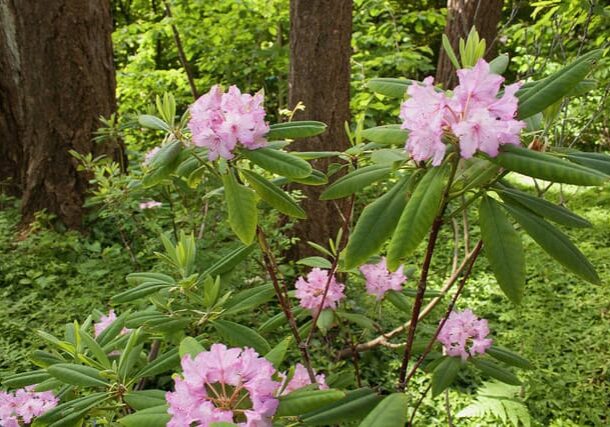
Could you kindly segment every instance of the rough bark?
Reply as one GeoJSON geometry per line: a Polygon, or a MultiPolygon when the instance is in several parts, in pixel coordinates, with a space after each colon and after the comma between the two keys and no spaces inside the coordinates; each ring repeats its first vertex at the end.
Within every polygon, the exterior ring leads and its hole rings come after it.
{"type": "MultiPolygon", "coordinates": [[[[447,0],[447,6],[448,14],[444,33],[449,39],[457,55],[458,49],[458,42],[460,37],[465,39],[474,24],[481,38],[486,40],[488,48],[486,55],[486,59],[491,60],[495,55],[496,51],[494,42],[497,35],[497,28],[500,21],[504,0],[447,0]]],[[[436,78],[436,82],[442,84],[446,88],[452,88],[457,84],[457,80],[455,76],[455,70],[444,50],[441,50],[437,67],[436,78]]]]}
{"type": "MultiPolygon", "coordinates": [[[[290,38],[289,107],[293,108],[301,101],[306,108],[295,115],[295,120],[320,120],[328,125],[327,131],[322,135],[293,143],[293,149],[303,151],[343,150],[350,146],[344,128],[345,122],[349,120],[351,34],[352,30],[352,0],[290,0],[290,38]]],[[[293,233],[301,240],[290,257],[300,257],[310,255],[313,251],[305,242],[312,241],[326,245],[330,236],[335,237],[342,223],[339,208],[344,212],[346,204],[340,201],[337,203],[320,201],[319,196],[324,188],[316,186],[301,187],[307,198],[301,203],[308,215],[309,220],[298,222],[293,233]]],[[[332,160],[321,160],[313,163],[315,168],[325,170],[332,160]]]]}
{"type": "Polygon", "coordinates": [[[0,165],[0,181],[11,176],[17,181],[19,192],[22,196],[22,213],[24,222],[31,220],[36,212],[43,209],[54,214],[69,227],[78,228],[81,224],[84,194],[87,184],[87,177],[77,171],[77,162],[69,153],[69,149],[82,153],[107,154],[116,159],[122,154],[122,147],[101,145],[92,143],[92,132],[99,128],[99,116],[108,116],[115,111],[115,81],[111,41],[112,23],[109,1],[67,0],[42,1],[36,0],[0,0],[0,74],[7,77],[0,82],[0,138],[2,156],[7,151],[9,160],[0,165]]]}

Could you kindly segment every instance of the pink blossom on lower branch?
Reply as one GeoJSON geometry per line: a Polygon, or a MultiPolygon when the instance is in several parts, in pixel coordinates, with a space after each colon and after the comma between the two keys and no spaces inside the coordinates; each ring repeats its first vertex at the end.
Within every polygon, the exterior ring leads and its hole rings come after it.
{"type": "MultiPolygon", "coordinates": [[[[306,367],[299,363],[298,362],[295,367],[294,374],[292,378],[288,382],[282,391],[280,395],[285,395],[290,393],[294,391],[312,384],[306,367]]],[[[315,378],[319,389],[328,389],[328,385],[326,383],[324,374],[317,374],[315,378]]],[[[287,380],[287,376],[283,373],[279,374],[282,379],[282,386],[287,380]]]]}
{"type": "MultiPolygon", "coordinates": [[[[112,308],[107,315],[101,315],[99,321],[94,324],[94,333],[95,339],[117,319],[116,314],[112,308]]],[[[129,333],[132,330],[124,327],[121,332],[122,335],[129,333]]]]}
{"type": "Polygon", "coordinates": [[[404,266],[402,265],[394,272],[390,272],[387,267],[386,259],[384,256],[378,264],[366,264],[360,267],[360,270],[366,278],[366,289],[368,294],[375,296],[378,301],[382,299],[387,291],[402,291],[402,285],[407,279],[403,272],[404,266]]]}
{"type": "Polygon", "coordinates": [[[296,296],[300,302],[300,306],[315,313],[319,308],[324,309],[329,308],[333,310],[337,308],[338,302],[344,298],[344,285],[336,280],[334,276],[330,279],[328,291],[320,308],[329,277],[329,271],[318,268],[313,268],[306,277],[299,277],[295,285],[296,289],[296,296]]]}
{"type": "Polygon", "coordinates": [[[487,319],[479,319],[469,308],[461,312],[451,312],[438,335],[437,340],[442,343],[448,356],[461,356],[463,361],[478,354],[484,354],[488,348],[492,345],[492,340],[487,337],[489,330],[487,319]]]}
{"type": "Polygon", "coordinates": [[[35,386],[29,386],[18,390],[13,393],[3,392],[0,391],[0,426],[5,427],[18,427],[25,424],[29,424],[37,417],[52,409],[58,404],[58,400],[51,391],[39,392],[34,392],[35,386]]]}
{"type": "Polygon", "coordinates": [[[268,427],[272,425],[271,418],[275,413],[279,403],[276,397],[280,383],[272,379],[276,371],[271,363],[259,355],[252,349],[229,348],[221,344],[212,344],[210,351],[204,351],[193,358],[189,355],[184,356],[181,362],[184,374],[175,378],[175,391],[166,393],[166,399],[169,405],[168,412],[172,417],[167,427],[201,426],[207,427],[214,422],[225,422],[236,423],[241,427],[268,427]]]}

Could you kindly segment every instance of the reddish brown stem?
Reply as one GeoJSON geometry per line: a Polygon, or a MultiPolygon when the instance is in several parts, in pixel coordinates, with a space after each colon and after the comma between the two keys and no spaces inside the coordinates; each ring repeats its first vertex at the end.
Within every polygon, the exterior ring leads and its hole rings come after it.
{"type": "Polygon", "coordinates": [[[411,369],[406,377],[405,381],[407,384],[419,367],[423,362],[432,349],[440,332],[445,324],[454,307],[456,302],[462,291],[471,273],[473,267],[479,254],[483,244],[483,242],[479,241],[473,251],[473,255],[467,268],[464,273],[456,291],[446,311],[433,336],[415,364],[411,369]]]}

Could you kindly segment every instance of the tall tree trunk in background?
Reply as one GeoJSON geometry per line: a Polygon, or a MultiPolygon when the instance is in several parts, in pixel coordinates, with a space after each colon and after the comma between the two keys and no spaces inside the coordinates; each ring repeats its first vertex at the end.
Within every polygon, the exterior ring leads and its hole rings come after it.
{"type": "Polygon", "coordinates": [[[71,0],[0,0],[0,85],[0,154],[3,160],[0,164],[0,181],[12,178],[22,198],[22,213],[24,222],[30,221],[36,212],[43,209],[55,214],[69,227],[81,227],[84,195],[88,178],[77,171],[77,162],[69,153],[69,149],[82,153],[107,154],[116,159],[122,155],[122,147],[101,145],[92,143],[92,134],[99,126],[98,116],[108,116],[115,111],[115,81],[111,41],[112,23],[109,1],[71,0]]]}
{"type": "MultiPolygon", "coordinates": [[[[351,36],[352,30],[352,0],[290,0],[290,39],[289,108],[293,108],[301,101],[306,108],[295,115],[295,120],[318,120],[326,123],[329,127],[323,135],[296,142],[292,144],[294,150],[305,151],[343,150],[350,146],[344,128],[345,121],[349,121],[351,36]]],[[[345,203],[337,203],[320,201],[319,196],[324,188],[316,186],[301,187],[307,198],[301,203],[308,215],[309,220],[297,223],[294,233],[301,240],[291,255],[293,258],[310,255],[313,251],[305,242],[312,241],[326,245],[329,237],[335,237],[342,223],[339,209],[345,213],[345,203]]],[[[327,159],[314,162],[314,168],[325,170],[332,161],[327,159]]]]}
{"type": "MultiPolygon", "coordinates": [[[[496,50],[494,41],[497,35],[497,29],[501,18],[501,14],[504,0],[447,0],[447,7],[448,11],[446,24],[444,33],[449,39],[457,55],[458,53],[458,41],[460,37],[466,38],[472,26],[476,26],[478,32],[481,38],[486,40],[488,48],[486,56],[487,60],[494,59],[496,50]]],[[[455,74],[455,70],[444,50],[441,48],[436,75],[436,82],[441,84],[446,88],[452,88],[458,83],[455,74]]]]}

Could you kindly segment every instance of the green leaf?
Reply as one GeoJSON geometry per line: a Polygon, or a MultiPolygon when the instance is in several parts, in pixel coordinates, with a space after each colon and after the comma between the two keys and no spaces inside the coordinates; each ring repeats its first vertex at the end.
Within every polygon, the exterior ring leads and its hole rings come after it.
{"type": "Polygon", "coordinates": [[[163,145],[159,151],[152,160],[150,164],[150,169],[142,180],[142,185],[147,188],[152,187],[169,177],[180,163],[180,155],[183,149],[182,143],[178,140],[174,140],[164,145],[163,145]]]}
{"type": "Polygon", "coordinates": [[[373,255],[379,252],[385,242],[392,234],[407,202],[409,195],[409,190],[412,185],[411,176],[405,175],[388,192],[364,208],[350,237],[345,253],[345,269],[349,270],[365,262],[373,255]]]}
{"type": "Polygon", "coordinates": [[[520,385],[521,383],[519,379],[511,372],[492,362],[488,360],[474,357],[470,359],[477,369],[478,369],[485,374],[502,382],[507,384],[514,385],[520,385]]]}
{"type": "Polygon", "coordinates": [[[384,298],[397,308],[400,312],[405,313],[409,313],[412,307],[406,295],[401,292],[393,291],[388,291],[384,296],[384,298]]]}
{"type": "Polygon", "coordinates": [[[111,325],[106,328],[96,337],[96,341],[103,347],[110,343],[114,338],[118,336],[123,329],[124,328],[126,319],[129,314],[129,311],[126,311],[120,315],[111,325]]]}
{"type": "Polygon", "coordinates": [[[126,276],[127,283],[133,284],[150,283],[155,283],[171,285],[175,285],[175,281],[172,277],[165,274],[153,272],[141,272],[137,273],[132,273],[126,276]]]}
{"type": "Polygon", "coordinates": [[[438,213],[444,188],[446,167],[436,167],[428,170],[415,189],[411,197],[404,208],[389,245],[387,260],[388,266],[392,271],[399,266],[401,260],[413,252],[428,233],[434,219],[438,213]]]}
{"type": "Polygon", "coordinates": [[[76,413],[80,415],[80,413],[107,400],[110,396],[106,393],[98,392],[66,402],[60,404],[54,408],[46,412],[39,417],[36,418],[35,425],[47,426],[65,419],[72,414],[76,413]]]}
{"type": "Polygon", "coordinates": [[[324,133],[327,127],[323,122],[315,121],[291,121],[293,122],[278,123],[270,126],[270,130],[266,137],[269,141],[275,140],[294,139],[305,138],[315,136],[324,133]]]}
{"type": "Polygon", "coordinates": [[[304,160],[313,160],[323,158],[338,157],[343,155],[343,152],[333,151],[310,151],[306,152],[301,151],[297,152],[293,152],[294,155],[304,160]]]}
{"type": "Polygon", "coordinates": [[[539,197],[533,196],[523,192],[505,187],[495,187],[494,189],[500,196],[504,202],[510,205],[516,205],[519,207],[524,207],[539,215],[544,217],[559,224],[571,227],[591,227],[591,223],[585,219],[565,208],[561,206],[557,205],[539,197]]]}
{"type": "Polygon", "coordinates": [[[403,393],[393,393],[382,400],[368,415],[360,424],[359,427],[403,427],[407,424],[408,415],[409,397],[403,393]]]}
{"type": "Polygon", "coordinates": [[[127,392],[124,396],[125,402],[133,409],[137,410],[137,411],[149,408],[161,406],[166,404],[166,400],[165,396],[167,392],[162,390],[158,390],[150,389],[151,390],[131,391],[127,392]]]}
{"type": "Polygon", "coordinates": [[[598,60],[602,53],[601,48],[587,53],[578,58],[569,65],[550,76],[538,82],[526,90],[517,92],[517,97],[519,98],[518,115],[518,119],[524,119],[544,110],[547,107],[553,104],[571,92],[576,85],[584,79],[591,70],[594,63],[598,60]]]}
{"type": "Polygon", "coordinates": [[[266,303],[273,298],[275,292],[272,284],[267,284],[255,288],[247,289],[236,294],[224,305],[225,310],[224,314],[234,314],[253,309],[266,303]]]}
{"type": "Polygon", "coordinates": [[[280,366],[284,360],[287,352],[292,342],[292,337],[288,337],[283,340],[266,354],[265,353],[264,357],[273,364],[275,368],[279,370],[280,366]]]}
{"type": "Polygon", "coordinates": [[[328,187],[320,196],[320,200],[331,200],[346,197],[361,190],[374,182],[388,177],[393,169],[389,166],[381,165],[373,165],[357,169],[340,178],[328,187]]]}
{"type": "Polygon", "coordinates": [[[324,258],[319,256],[314,256],[310,257],[304,258],[298,261],[297,264],[325,269],[331,269],[332,267],[331,262],[324,258]]]}
{"type": "Polygon", "coordinates": [[[345,397],[321,408],[303,415],[302,420],[305,425],[322,425],[326,426],[360,420],[366,416],[383,398],[376,394],[372,389],[362,388],[357,390],[347,392],[345,397]]]}
{"type": "Polygon", "coordinates": [[[586,280],[597,285],[601,283],[599,277],[594,268],[588,260],[569,239],[567,236],[540,217],[521,208],[505,204],[504,206],[529,235],[550,255],[565,267],[586,280]]]}
{"type": "Polygon", "coordinates": [[[312,174],[312,167],[308,162],[294,155],[284,151],[267,148],[260,148],[255,150],[242,150],[241,152],[244,157],[266,170],[291,179],[303,179],[312,174]]]}
{"type": "Polygon", "coordinates": [[[144,283],[134,288],[125,291],[111,297],[112,302],[118,304],[122,304],[145,297],[151,294],[155,293],[160,290],[169,288],[172,286],[167,284],[159,283],[144,283]]]}
{"type": "Polygon", "coordinates": [[[389,97],[403,99],[406,95],[406,91],[413,81],[399,78],[372,78],[367,83],[368,88],[375,92],[389,97]]]}
{"type": "Polygon", "coordinates": [[[153,361],[149,363],[136,373],[135,378],[151,377],[177,368],[180,364],[180,357],[178,348],[175,347],[170,350],[162,354],[153,361]]]}
{"type": "Polygon", "coordinates": [[[229,223],[232,229],[240,240],[246,245],[250,245],[253,241],[256,233],[257,220],[256,197],[254,191],[238,183],[235,178],[233,172],[229,171],[229,173],[222,176],[225,192],[225,198],[228,211],[229,223]]]}
{"type": "Polygon", "coordinates": [[[327,390],[311,390],[301,391],[297,390],[279,398],[279,404],[275,417],[290,416],[298,416],[315,410],[345,397],[345,392],[338,390],[329,389],[327,390]]]}
{"type": "Polygon", "coordinates": [[[373,320],[362,314],[356,313],[350,313],[337,311],[336,316],[342,319],[344,319],[361,327],[364,329],[367,329],[373,331],[375,330],[375,323],[373,320]]]}
{"type": "Polygon", "coordinates": [[[106,369],[111,369],[111,364],[109,359],[105,352],[96,340],[83,330],[80,330],[80,337],[82,341],[86,348],[90,350],[93,357],[106,369]]]}
{"type": "Polygon", "coordinates": [[[486,354],[490,355],[496,359],[509,365],[524,369],[531,369],[532,367],[531,363],[526,359],[515,353],[503,347],[493,345],[487,349],[486,354]]]}
{"type": "Polygon", "coordinates": [[[82,386],[109,386],[108,382],[104,379],[102,377],[97,369],[87,366],[69,363],[58,363],[47,368],[47,372],[51,375],[67,384],[82,386]]]}
{"type": "Polygon", "coordinates": [[[591,153],[575,152],[567,155],[568,159],[581,165],[585,166],[589,168],[594,169],[607,175],[610,175],[610,156],[604,153],[591,153]]]}
{"type": "Polygon", "coordinates": [[[444,33],[442,36],[442,45],[447,55],[447,56],[455,69],[457,70],[462,68],[449,39],[444,33]]]}
{"type": "Polygon", "coordinates": [[[305,212],[292,197],[277,186],[270,182],[260,175],[248,170],[241,170],[242,174],[250,185],[263,200],[276,209],[286,215],[302,219],[305,219],[307,216],[305,212]]]}
{"type": "Polygon", "coordinates": [[[234,322],[223,320],[215,320],[212,324],[221,336],[229,342],[229,343],[238,347],[252,347],[260,354],[267,354],[271,349],[269,343],[260,335],[252,329],[243,325],[234,322]]]}
{"type": "Polygon", "coordinates": [[[42,370],[31,371],[12,375],[5,377],[1,384],[9,388],[20,388],[31,385],[37,384],[44,381],[52,377],[46,370],[42,369],[42,370]]]}
{"type": "Polygon", "coordinates": [[[525,266],[525,258],[521,238],[508,219],[499,204],[490,197],[484,196],[481,200],[479,211],[479,220],[482,239],[484,243],[484,251],[500,287],[511,301],[518,304],[522,300],[525,284],[526,273],[525,266]]]}
{"type": "Polygon", "coordinates": [[[205,350],[203,346],[194,338],[190,337],[185,337],[187,338],[182,339],[179,346],[179,354],[181,359],[187,354],[194,358],[194,357],[205,350]]]}
{"type": "Polygon", "coordinates": [[[509,56],[506,54],[502,54],[492,60],[489,64],[491,73],[502,75],[506,70],[508,66],[509,62],[509,56]]]}
{"type": "Polygon", "coordinates": [[[335,322],[335,315],[334,310],[330,309],[325,309],[321,311],[321,312],[317,320],[316,326],[321,330],[324,335],[330,329],[331,329],[335,322]]]}
{"type": "Polygon", "coordinates": [[[405,130],[400,128],[401,125],[397,124],[393,124],[389,125],[385,125],[363,130],[361,134],[366,140],[383,145],[399,145],[404,146],[408,136],[408,132],[405,130]]]}
{"type": "Polygon", "coordinates": [[[511,171],[517,172],[528,176],[554,182],[586,186],[595,186],[602,185],[607,181],[608,176],[597,171],[558,158],[554,156],[510,144],[501,146],[500,153],[497,157],[488,159],[489,160],[511,171]]]}
{"type": "Polygon", "coordinates": [[[387,148],[373,151],[371,155],[371,161],[377,165],[384,166],[396,167],[398,165],[407,161],[409,157],[403,148],[397,149],[393,149],[387,148]]]}
{"type": "Polygon", "coordinates": [[[171,415],[167,414],[167,410],[165,413],[143,413],[137,412],[133,414],[128,415],[118,420],[119,424],[126,427],[165,427],[171,419],[171,415]]]}
{"type": "Polygon", "coordinates": [[[457,377],[462,364],[460,357],[453,357],[443,356],[442,360],[435,368],[432,375],[432,384],[431,388],[433,397],[437,396],[453,383],[457,377]]]}
{"type": "Polygon", "coordinates": [[[248,246],[241,246],[235,249],[215,263],[204,272],[203,275],[214,276],[221,275],[233,270],[233,268],[246,259],[247,259],[251,252],[257,247],[256,243],[248,246]]]}
{"type": "Polygon", "coordinates": [[[307,185],[315,186],[324,185],[328,183],[328,178],[323,172],[313,169],[311,174],[306,177],[302,178],[290,178],[290,182],[291,181],[307,185]]]}
{"type": "Polygon", "coordinates": [[[158,130],[169,131],[171,130],[168,124],[159,118],[152,115],[144,114],[138,116],[138,121],[141,126],[152,129],[158,130]]]}

